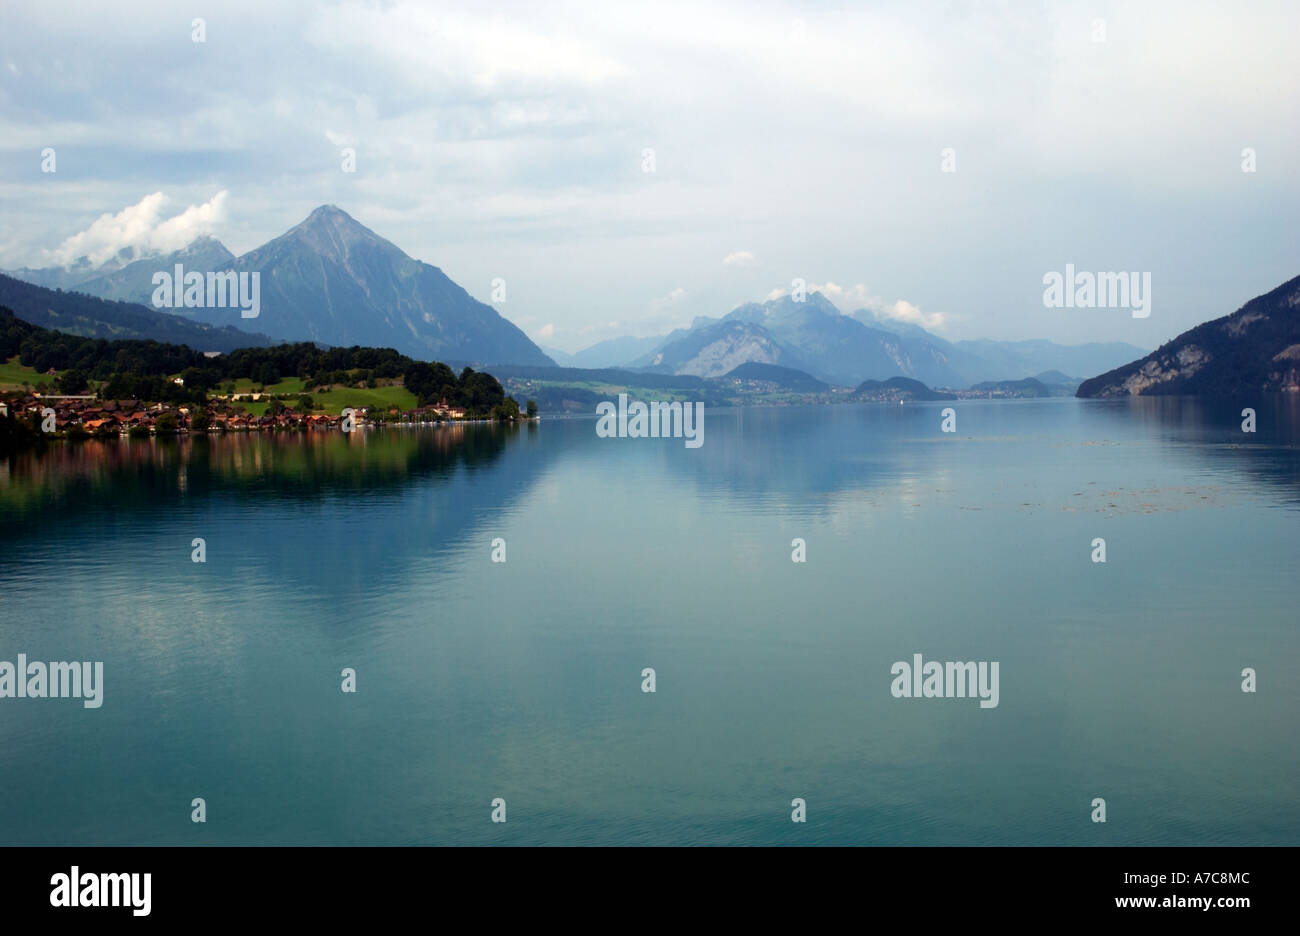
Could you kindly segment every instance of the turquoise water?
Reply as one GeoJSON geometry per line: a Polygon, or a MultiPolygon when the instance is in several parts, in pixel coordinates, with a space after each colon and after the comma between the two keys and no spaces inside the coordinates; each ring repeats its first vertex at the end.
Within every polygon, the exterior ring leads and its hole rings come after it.
{"type": "Polygon", "coordinates": [[[1209,405],[1190,400],[1052,401],[709,410],[701,449],[671,439],[597,439],[594,419],[556,419],[510,430],[493,426],[69,445],[0,462],[0,659],[104,661],[104,705],[91,711],[72,699],[0,699],[0,841],[7,843],[857,843],[1300,844],[1300,639],[1295,561],[1300,504],[1300,404],[1276,399],[1209,405]],[[917,652],[928,660],[1000,662],[1000,705],[986,710],[972,700],[894,699],[889,668],[917,652]],[[1241,404],[1259,410],[1257,433],[1241,433],[1241,404]],[[956,407],[957,432],[940,432],[942,406],[956,407]],[[1242,668],[1258,670],[1258,693],[1241,692],[1242,668]],[[807,823],[790,822],[792,798],[807,800],[807,823]],[[1090,822],[1093,797],[1106,798],[1107,823],[1090,822]],[[206,799],[207,823],[190,822],[192,798],[206,799]],[[343,667],[356,669],[357,693],[341,692],[343,667]],[[508,822],[491,822],[493,798],[506,799],[508,822]],[[1091,562],[1093,538],[1106,539],[1107,563],[1091,562]],[[807,562],[791,562],[792,539],[806,540],[807,562]],[[206,563],[191,562],[193,538],[206,540],[206,563]],[[643,668],[654,667],[657,692],[642,693],[643,668]],[[492,562],[493,539],[505,540],[506,563],[492,562]]]}

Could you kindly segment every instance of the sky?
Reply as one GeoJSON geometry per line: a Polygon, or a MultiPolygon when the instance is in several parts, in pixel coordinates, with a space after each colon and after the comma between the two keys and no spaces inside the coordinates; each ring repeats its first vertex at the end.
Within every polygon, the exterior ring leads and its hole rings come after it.
{"type": "Polygon", "coordinates": [[[6,0],[0,6],[0,269],[108,256],[123,246],[165,252],[209,232],[239,255],[286,231],[321,204],[335,204],[412,256],[437,266],[481,301],[492,301],[494,279],[506,285],[497,309],[544,346],[572,352],[609,337],[655,335],[807,283],[841,307],[915,322],[950,340],[973,338],[1126,341],[1149,349],[1300,274],[1300,54],[1300,3],[631,3],[460,4],[363,2],[71,3],[6,0]],[[1045,308],[1045,275],[1074,269],[1151,273],[1150,316],[1113,308],[1045,308]]]}

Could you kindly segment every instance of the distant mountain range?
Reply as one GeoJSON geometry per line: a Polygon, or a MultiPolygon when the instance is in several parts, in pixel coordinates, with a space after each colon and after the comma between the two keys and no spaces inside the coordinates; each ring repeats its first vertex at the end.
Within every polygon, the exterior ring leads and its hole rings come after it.
{"type": "Polygon", "coordinates": [[[335,206],[319,206],[303,222],[260,247],[236,258],[216,239],[207,236],[172,254],[139,258],[123,253],[97,268],[82,260],[64,268],[15,270],[13,276],[35,284],[81,291],[97,297],[152,304],[154,274],[182,265],[186,272],[256,272],[260,274],[260,316],[246,319],[230,308],[183,308],[175,311],[196,323],[231,327],[288,341],[308,340],[329,345],[391,347],[416,359],[461,360],[484,364],[550,365],[554,363],[523,332],[484,303],[479,302],[437,268],[415,260],[335,206]]]}
{"type": "Polygon", "coordinates": [[[639,357],[656,349],[664,342],[663,336],[653,336],[646,338],[638,338],[627,336],[601,341],[587,348],[572,354],[542,346],[543,351],[562,367],[596,368],[622,367],[639,357]]]}
{"type": "Polygon", "coordinates": [[[1062,346],[1049,341],[947,341],[913,324],[878,318],[866,309],[845,315],[818,291],[797,302],[790,296],[739,306],[720,318],[700,317],[688,327],[660,337],[608,339],[576,353],[546,352],[490,306],[476,300],[439,269],[412,258],[335,206],[325,205],[284,234],[237,258],[216,238],[204,237],[173,253],[144,256],[126,249],[98,266],[83,258],[65,267],[16,270],[13,275],[32,284],[142,305],[167,319],[141,319],[138,305],[128,329],[135,335],[155,324],[161,331],[148,337],[181,342],[215,340],[215,331],[177,332],[176,318],[197,326],[234,329],[262,337],[249,340],[313,341],[324,345],[390,347],[417,359],[465,362],[477,366],[628,368],[652,373],[719,378],[749,362],[805,372],[814,380],[845,388],[902,375],[933,387],[966,388],[979,383],[1022,380],[1051,369],[1067,376],[1105,372],[1144,354],[1144,349],[1121,343],[1062,346]],[[244,319],[236,308],[206,307],[160,310],[153,307],[155,273],[171,273],[178,265],[190,273],[259,273],[260,315],[244,319]]]}
{"type": "Polygon", "coordinates": [[[1252,300],[1232,314],[1199,325],[1143,357],[1083,382],[1075,394],[1080,397],[1119,397],[1133,395],[1224,395],[1261,392],[1300,392],[1300,277],[1295,278],[1252,300]]]}
{"type": "Polygon", "coordinates": [[[775,336],[760,325],[745,321],[727,318],[722,320],[706,320],[634,362],[633,367],[642,367],[653,372],[692,375],[708,378],[722,376],[742,364],[752,362],[776,365],[811,372],[814,368],[794,351],[778,342],[775,336]]]}
{"type": "Polygon", "coordinates": [[[739,306],[721,319],[698,317],[691,326],[658,338],[614,339],[568,357],[576,365],[589,352],[605,367],[626,367],[660,373],[720,377],[745,362],[768,364],[804,371],[819,380],[839,386],[856,386],[865,380],[884,380],[896,376],[907,376],[931,386],[964,388],[981,382],[1024,379],[1048,370],[1061,371],[1062,382],[1072,381],[1066,374],[1092,374],[1143,353],[1143,349],[1124,343],[1094,343],[1068,347],[1044,340],[1016,342],[984,341],[949,342],[913,324],[878,319],[865,309],[846,316],[820,292],[812,292],[800,303],[789,296],[739,306]]]}
{"type": "MultiPolygon", "coordinates": [[[[154,288],[152,277],[159,271],[172,272],[178,263],[187,271],[217,272],[231,268],[236,258],[221,242],[211,236],[202,236],[183,249],[164,255],[137,259],[113,269],[99,268],[92,277],[73,285],[76,290],[103,298],[137,303],[150,304],[154,288]]],[[[220,310],[226,319],[219,324],[231,324],[229,311],[220,310]]],[[[183,314],[186,310],[177,310],[183,314]]]]}

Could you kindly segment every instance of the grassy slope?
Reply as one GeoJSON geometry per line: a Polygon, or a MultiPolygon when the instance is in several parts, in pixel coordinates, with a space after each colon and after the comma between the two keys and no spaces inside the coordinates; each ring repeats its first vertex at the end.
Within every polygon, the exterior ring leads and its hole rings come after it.
{"type": "Polygon", "coordinates": [[[0,362],[0,389],[21,389],[24,382],[34,385],[41,381],[52,383],[54,377],[43,374],[38,374],[34,369],[20,365],[16,355],[7,362],[0,362]]]}
{"type": "MultiPolygon", "coordinates": [[[[296,394],[304,392],[305,379],[298,377],[283,378],[280,382],[265,387],[265,392],[273,394],[296,394]]],[[[254,381],[248,378],[240,378],[234,381],[236,392],[243,393],[252,392],[260,386],[254,381]]]]}
{"type": "Polygon", "coordinates": [[[315,391],[310,393],[317,411],[337,413],[344,407],[369,407],[390,408],[395,407],[401,410],[409,410],[415,408],[418,403],[416,397],[403,386],[387,386],[374,389],[337,388],[325,392],[315,391]]]}

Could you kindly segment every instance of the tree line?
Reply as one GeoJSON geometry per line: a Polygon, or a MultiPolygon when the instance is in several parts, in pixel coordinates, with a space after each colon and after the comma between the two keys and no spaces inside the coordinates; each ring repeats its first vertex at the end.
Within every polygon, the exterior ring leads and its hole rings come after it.
{"type": "Polygon", "coordinates": [[[0,361],[17,355],[20,363],[43,373],[51,369],[63,371],[58,387],[66,393],[81,393],[93,382],[103,383],[103,397],[177,403],[204,403],[209,392],[243,377],[265,387],[290,377],[303,379],[305,390],[336,384],[375,386],[375,381],[400,379],[422,406],[444,401],[474,417],[518,415],[517,403],[507,397],[500,382],[490,374],[466,367],[458,374],[445,364],[418,361],[387,347],[322,348],[309,342],[239,349],[211,358],[186,346],[149,340],[89,338],[50,330],[18,319],[9,308],[0,307],[0,361]],[[183,387],[170,380],[172,374],[183,378],[183,387]]]}

